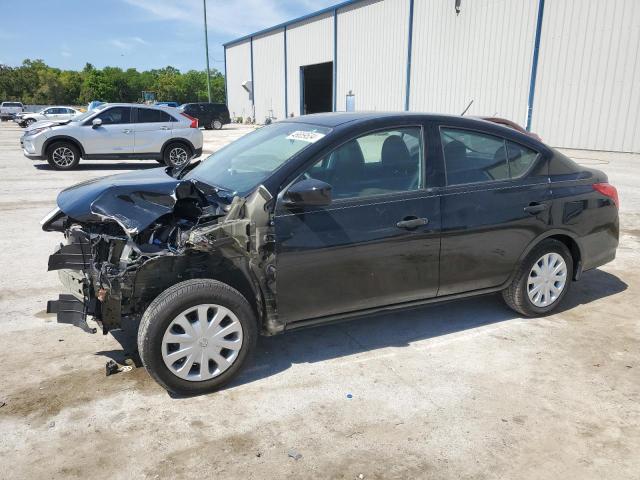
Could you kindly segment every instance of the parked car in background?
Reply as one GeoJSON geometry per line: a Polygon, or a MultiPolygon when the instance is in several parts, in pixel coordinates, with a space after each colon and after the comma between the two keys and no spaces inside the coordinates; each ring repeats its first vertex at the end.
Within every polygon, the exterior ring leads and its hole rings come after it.
{"type": "Polygon", "coordinates": [[[81,159],[153,159],[172,167],[181,167],[202,153],[203,135],[199,129],[197,120],[180,113],[176,109],[135,104],[114,104],[100,105],[97,111],[90,111],[65,121],[42,121],[34,124],[27,128],[20,141],[25,156],[34,160],[47,160],[52,167],[59,170],[69,170],[75,168],[81,159]]]}
{"type": "Polygon", "coordinates": [[[14,102],[9,101],[0,103],[0,120],[5,121],[13,119],[17,114],[23,112],[24,108],[23,104],[20,102],[14,102]]]}
{"type": "Polygon", "coordinates": [[[72,107],[64,106],[51,106],[43,109],[35,113],[23,113],[20,117],[16,119],[17,123],[22,127],[26,127],[39,121],[48,120],[58,121],[63,120],[68,120],[83,113],[79,110],[72,107]]]}
{"type": "Polygon", "coordinates": [[[160,106],[166,106],[176,108],[180,107],[178,106],[180,105],[176,102],[170,101],[166,101],[168,102],[156,102],[155,105],[160,106]]]}
{"type": "Polygon", "coordinates": [[[199,125],[207,129],[214,129],[219,130],[225,125],[231,123],[228,107],[224,104],[202,102],[200,103],[187,103],[180,106],[179,109],[190,116],[198,119],[199,125]]]}
{"type": "Polygon", "coordinates": [[[95,101],[92,101],[88,104],[87,111],[93,111],[97,109],[102,105],[103,105],[107,102],[103,102],[98,100],[93,100],[95,101]]]}
{"type": "Polygon", "coordinates": [[[558,151],[514,129],[477,119],[442,115],[375,112],[308,115],[276,122],[244,136],[178,176],[164,168],[112,176],[66,189],[57,196],[58,208],[43,220],[43,230],[63,232],[68,242],[49,258],[49,270],[59,270],[63,284],[75,286],[71,294],[49,303],[47,310],[58,314],[59,321],[89,328],[84,320],[87,313],[99,322],[104,332],[121,327],[122,318],[139,321],[138,348],[143,364],[154,379],[169,391],[184,394],[203,393],[217,388],[235,376],[255,346],[258,334],[268,335],[390,310],[500,291],[508,307],[525,317],[546,315],[558,308],[574,280],[615,258],[619,232],[617,192],[602,171],[578,165],[558,151]]]}

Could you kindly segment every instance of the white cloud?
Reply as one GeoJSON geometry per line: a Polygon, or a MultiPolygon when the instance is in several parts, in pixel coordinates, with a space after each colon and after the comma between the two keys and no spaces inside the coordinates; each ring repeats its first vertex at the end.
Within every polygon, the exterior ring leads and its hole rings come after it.
{"type": "MultiPolygon", "coordinates": [[[[284,22],[301,14],[298,3],[296,13],[292,13],[291,5],[295,2],[284,2],[277,0],[240,0],[228,1],[210,0],[207,5],[207,17],[210,29],[231,36],[241,36],[284,22]]],[[[179,21],[201,26],[203,22],[203,5],[201,0],[183,0],[178,3],[173,0],[123,0],[127,3],[143,10],[150,20],[179,21]]],[[[334,4],[333,0],[321,0],[317,3],[306,0],[303,2],[304,14],[334,4]]]]}
{"type": "Polygon", "coordinates": [[[112,39],[108,41],[110,45],[119,49],[129,51],[134,49],[138,46],[149,46],[150,43],[139,37],[126,37],[128,38],[112,39]]]}

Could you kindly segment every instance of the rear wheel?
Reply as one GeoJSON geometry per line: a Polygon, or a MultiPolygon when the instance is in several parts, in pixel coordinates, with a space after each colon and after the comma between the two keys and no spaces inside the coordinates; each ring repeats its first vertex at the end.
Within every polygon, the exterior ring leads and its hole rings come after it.
{"type": "Polygon", "coordinates": [[[78,164],[80,160],[80,153],[77,147],[72,143],[62,141],[64,142],[57,142],[50,146],[47,151],[47,161],[55,170],[70,170],[75,168],[78,164]]]}
{"type": "Polygon", "coordinates": [[[221,121],[217,119],[216,119],[211,122],[211,128],[218,130],[222,129],[223,125],[221,121]]]}
{"type": "Polygon", "coordinates": [[[570,287],[573,269],[573,259],[568,249],[562,242],[552,239],[548,239],[543,241],[530,252],[520,266],[511,285],[502,292],[505,302],[515,311],[529,317],[547,314],[556,308],[566,294],[570,287]]]}
{"type": "Polygon", "coordinates": [[[145,368],[156,381],[170,392],[186,395],[205,393],[215,390],[234,377],[240,370],[255,347],[258,332],[256,318],[250,305],[240,293],[226,284],[214,280],[201,279],[182,282],[171,287],[158,296],[147,309],[142,318],[138,335],[138,349],[145,368]]]}
{"type": "Polygon", "coordinates": [[[176,142],[171,144],[165,149],[164,154],[164,162],[167,166],[172,167],[181,167],[189,163],[191,156],[191,149],[186,145],[182,143],[176,142]]]}

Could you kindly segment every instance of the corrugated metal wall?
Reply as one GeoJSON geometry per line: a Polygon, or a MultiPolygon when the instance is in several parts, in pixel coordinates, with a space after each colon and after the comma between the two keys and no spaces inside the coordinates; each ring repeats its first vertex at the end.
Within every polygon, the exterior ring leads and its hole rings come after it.
{"type": "Polygon", "coordinates": [[[333,61],[333,14],[325,14],[314,18],[287,26],[287,55],[288,113],[293,112],[296,116],[300,114],[300,67],[304,66],[333,61]]]}
{"type": "MultiPolygon", "coordinates": [[[[532,115],[532,127],[549,145],[577,148],[640,152],[640,0],[463,0],[459,16],[455,13],[453,0],[414,0],[409,100],[409,110],[458,114],[473,100],[468,115],[498,115],[526,125],[539,6],[544,3],[536,84],[532,115]]],[[[356,95],[356,110],[404,110],[407,91],[407,67],[410,0],[363,0],[337,9],[337,60],[336,111],[345,110],[345,95],[351,90],[356,95]]],[[[334,60],[334,13],[330,10],[287,25],[287,73],[288,111],[300,115],[300,67],[334,60]]],[[[283,34],[281,29],[254,37],[254,74],[256,78],[256,119],[261,123],[272,107],[276,117],[284,118],[284,55],[283,34]]],[[[241,39],[226,47],[228,100],[232,115],[252,116],[251,100],[240,84],[252,77],[249,40],[241,39]]]]}
{"type": "Polygon", "coordinates": [[[456,15],[453,1],[431,0],[415,0],[410,93],[410,110],[460,114],[472,99],[474,101],[467,115],[495,115],[508,118],[525,125],[527,102],[537,15],[538,0],[505,0],[461,1],[461,13],[456,15]]]}
{"type": "Polygon", "coordinates": [[[253,42],[254,76],[255,110],[255,115],[257,123],[263,123],[267,117],[273,116],[280,119],[285,118],[284,103],[284,36],[283,29],[265,35],[254,37],[253,42]]]}
{"type": "Polygon", "coordinates": [[[575,148],[640,152],[640,0],[603,1],[599,0],[546,0],[544,12],[537,79],[533,108],[532,129],[551,145],[575,148]]]}
{"type": "Polygon", "coordinates": [[[345,110],[345,96],[351,89],[355,95],[356,110],[400,110],[404,109],[406,68],[408,37],[409,0],[368,0],[338,10],[337,99],[337,110],[345,110]]]}
{"type": "Polygon", "coordinates": [[[230,113],[232,117],[241,117],[245,118],[253,116],[253,111],[251,99],[249,93],[242,88],[242,83],[251,79],[251,60],[250,41],[247,40],[230,46],[226,49],[227,100],[230,113]]]}

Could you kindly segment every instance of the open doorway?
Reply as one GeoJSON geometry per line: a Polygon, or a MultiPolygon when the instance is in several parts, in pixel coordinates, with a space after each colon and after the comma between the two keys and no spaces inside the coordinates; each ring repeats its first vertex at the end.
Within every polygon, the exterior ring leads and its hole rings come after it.
{"type": "Polygon", "coordinates": [[[319,64],[304,66],[300,66],[301,98],[301,104],[300,108],[301,114],[307,114],[325,112],[331,112],[333,109],[333,62],[329,62],[319,64]]]}

